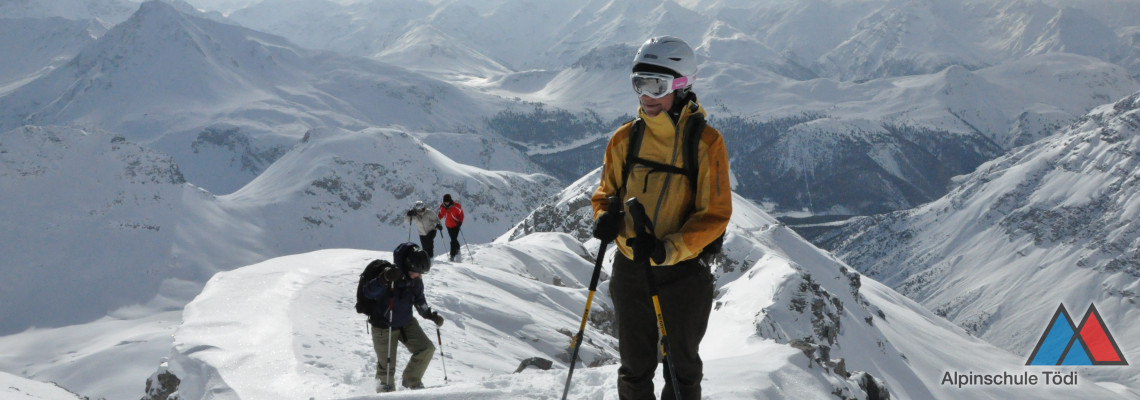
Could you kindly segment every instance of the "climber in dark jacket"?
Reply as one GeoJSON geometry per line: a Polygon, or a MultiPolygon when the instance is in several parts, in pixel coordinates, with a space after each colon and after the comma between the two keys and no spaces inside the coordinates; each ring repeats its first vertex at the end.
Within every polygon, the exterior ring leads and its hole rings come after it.
{"type": "Polygon", "coordinates": [[[439,327],[445,320],[427,304],[424,294],[424,285],[421,276],[430,270],[430,257],[418,246],[411,242],[400,244],[394,253],[394,265],[364,284],[364,296],[378,301],[369,315],[369,322],[373,326],[372,333],[373,344],[377,355],[377,392],[389,392],[394,390],[395,367],[391,361],[396,359],[397,346],[390,346],[393,339],[404,344],[412,355],[403,372],[402,386],[412,389],[423,389],[422,378],[435,352],[435,347],[412,314],[413,307],[423,318],[433,321],[439,327]]]}

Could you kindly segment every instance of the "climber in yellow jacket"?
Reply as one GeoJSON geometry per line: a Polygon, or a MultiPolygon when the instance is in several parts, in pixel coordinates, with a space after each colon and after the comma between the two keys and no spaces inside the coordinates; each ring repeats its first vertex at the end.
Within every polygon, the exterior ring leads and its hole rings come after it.
{"type": "MultiPolygon", "coordinates": [[[[720,132],[705,124],[705,113],[691,89],[697,70],[696,54],[683,40],[665,35],[647,40],[634,58],[631,79],[640,101],[638,119],[617,129],[606,148],[601,184],[591,198],[595,215],[594,238],[617,243],[619,250],[613,265],[610,291],[616,315],[621,363],[618,380],[619,398],[626,399],[656,398],[652,381],[658,362],[658,329],[645,270],[651,268],[672,352],[672,359],[682,399],[700,399],[703,364],[697,351],[706,329],[713,302],[714,279],[709,266],[709,254],[718,253],[732,210],[727,150],[720,132]],[[610,195],[622,200],[638,198],[653,226],[652,235],[635,233],[632,214],[606,212],[610,195]]],[[[675,398],[672,383],[668,378],[661,398],[675,398]]]]}

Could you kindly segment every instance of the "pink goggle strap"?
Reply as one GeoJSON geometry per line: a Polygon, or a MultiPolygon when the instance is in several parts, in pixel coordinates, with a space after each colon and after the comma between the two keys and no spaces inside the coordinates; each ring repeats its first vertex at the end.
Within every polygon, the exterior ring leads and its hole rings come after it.
{"type": "Polygon", "coordinates": [[[689,77],[680,77],[675,79],[674,77],[671,90],[676,90],[688,86],[691,80],[696,80],[689,77]]]}

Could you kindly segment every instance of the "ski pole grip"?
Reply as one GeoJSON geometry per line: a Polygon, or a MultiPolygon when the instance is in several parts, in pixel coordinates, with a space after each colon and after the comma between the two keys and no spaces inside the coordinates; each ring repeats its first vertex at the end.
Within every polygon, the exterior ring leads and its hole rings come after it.
{"type": "Polygon", "coordinates": [[[616,213],[622,211],[622,204],[619,197],[615,196],[610,196],[606,198],[608,203],[607,211],[611,213],[616,213]]]}
{"type": "Polygon", "coordinates": [[[646,224],[648,220],[644,207],[637,198],[630,198],[625,203],[625,207],[632,218],[634,223],[634,230],[636,235],[641,235],[645,230],[646,224]]]}

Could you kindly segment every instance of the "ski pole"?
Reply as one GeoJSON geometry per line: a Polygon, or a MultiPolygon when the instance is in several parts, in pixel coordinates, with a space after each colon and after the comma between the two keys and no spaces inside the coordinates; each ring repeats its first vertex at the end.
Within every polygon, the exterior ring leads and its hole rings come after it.
{"type": "Polygon", "coordinates": [[[394,321],[394,301],[395,295],[394,293],[395,281],[390,283],[390,288],[389,329],[387,353],[387,368],[386,375],[389,379],[388,384],[394,389],[396,389],[394,378],[395,365],[393,365],[393,355],[395,352],[392,346],[392,334],[393,332],[392,325],[394,321]]]}
{"type": "Polygon", "coordinates": [[[441,336],[440,332],[440,328],[441,327],[437,326],[437,343],[439,344],[441,360],[441,364],[443,368],[445,384],[447,383],[448,379],[446,370],[445,357],[443,349],[441,336]]]}
{"type": "Polygon", "coordinates": [[[473,255],[466,240],[465,235],[462,229],[460,229],[460,233],[463,240],[465,246],[468,252],[470,257],[474,260],[473,255]]]}
{"type": "MultiPolygon", "coordinates": [[[[647,283],[654,309],[660,337],[659,347],[665,362],[665,366],[668,371],[668,376],[674,392],[675,399],[682,400],[673,362],[671,347],[669,343],[659,299],[659,292],[654,277],[653,267],[648,265],[648,260],[635,260],[635,263],[646,263],[647,283]]],[[[654,231],[653,224],[648,218],[643,205],[635,197],[626,201],[626,207],[629,211],[633,220],[636,235],[652,235],[654,231]]]]}
{"type": "MultiPolygon", "coordinates": [[[[563,394],[562,399],[566,400],[568,395],[576,360],[578,356],[591,305],[593,300],[598,283],[606,249],[611,241],[602,241],[600,245],[589,287],[589,291],[579,330],[574,338],[572,338],[571,346],[573,349],[567,378],[563,394]]],[[[618,197],[611,196],[607,198],[608,203],[607,212],[621,214],[621,203],[618,197]]]]}

